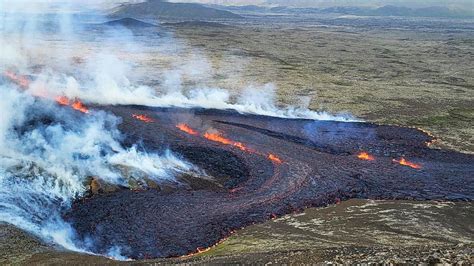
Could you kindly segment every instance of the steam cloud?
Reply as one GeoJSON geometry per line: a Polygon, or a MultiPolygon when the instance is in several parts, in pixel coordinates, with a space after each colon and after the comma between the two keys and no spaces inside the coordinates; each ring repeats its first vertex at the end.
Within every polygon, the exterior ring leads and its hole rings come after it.
{"type": "MultiPolygon", "coordinates": [[[[48,69],[36,75],[33,82],[26,88],[16,85],[5,78],[0,78],[0,106],[2,113],[0,124],[0,222],[9,223],[34,234],[46,241],[57,244],[69,250],[89,253],[92,241],[75,239],[74,229],[61,218],[62,211],[70,207],[73,200],[84,195],[88,191],[87,186],[91,179],[95,178],[107,184],[128,187],[131,180],[145,184],[146,180],[176,182],[174,178],[177,173],[195,171],[193,166],[175,156],[169,151],[164,151],[160,154],[147,154],[135,146],[127,148],[120,144],[122,137],[117,128],[119,119],[107,113],[98,111],[85,115],[56,105],[50,99],[57,95],[62,95],[61,90],[74,88],[76,81],[52,69],[48,69]]],[[[0,58],[2,73],[12,70],[23,73],[30,71],[32,58],[37,55],[35,37],[41,37],[44,24],[40,17],[29,20],[20,20],[13,14],[2,13],[2,18],[0,43],[2,47],[0,58]]],[[[51,21],[61,25],[59,34],[66,40],[74,39],[70,19],[59,16],[51,21]]],[[[111,247],[109,256],[119,259],[126,259],[120,256],[120,247],[111,247]]],[[[56,50],[54,55],[64,59],[67,54],[56,50]]],[[[112,93],[119,94],[126,91],[114,91],[118,86],[110,88],[112,93]]],[[[111,78],[102,76],[99,70],[97,80],[111,78]]]]}
{"type": "MultiPolygon", "coordinates": [[[[275,104],[275,86],[269,84],[259,87],[249,87],[239,94],[233,94],[223,89],[202,85],[189,89],[184,85],[184,74],[200,84],[199,80],[209,78],[211,70],[206,60],[197,51],[195,59],[184,65],[157,74],[160,80],[158,88],[138,84],[133,63],[125,61],[122,54],[113,54],[114,47],[124,47],[130,53],[139,52],[146,49],[134,41],[135,36],[125,28],[103,30],[91,29],[83,30],[84,24],[76,22],[79,16],[70,12],[73,2],[57,2],[53,9],[43,1],[41,5],[31,5],[26,1],[20,1],[12,5],[2,0],[0,4],[0,63],[0,72],[12,71],[27,75],[31,83],[23,88],[0,76],[0,109],[2,113],[0,124],[0,222],[10,223],[34,234],[45,240],[75,251],[87,252],[93,243],[87,240],[77,240],[73,229],[61,217],[61,212],[70,207],[72,201],[86,194],[88,181],[93,177],[107,183],[127,187],[131,178],[144,183],[146,178],[156,181],[175,181],[174,177],[181,172],[198,171],[191,165],[167,151],[149,154],[134,146],[126,148],[121,145],[122,136],[117,129],[119,119],[104,112],[97,111],[84,115],[56,105],[51,99],[60,96],[66,96],[71,99],[77,98],[87,103],[108,104],[135,104],[153,106],[199,107],[236,110],[240,112],[281,117],[349,121],[351,116],[337,116],[316,112],[300,107],[278,108],[275,104]],[[33,13],[26,16],[18,13],[26,7],[33,13]],[[123,174],[123,168],[133,171],[133,177],[123,174]],[[90,31],[97,33],[88,39],[82,40],[90,31]],[[74,57],[77,50],[81,51],[81,58],[74,57]],[[55,9],[54,15],[45,13],[55,9]]],[[[174,47],[180,45],[171,38],[160,48],[172,56],[174,47]]],[[[108,255],[121,260],[120,247],[111,247],[108,255]]]]}

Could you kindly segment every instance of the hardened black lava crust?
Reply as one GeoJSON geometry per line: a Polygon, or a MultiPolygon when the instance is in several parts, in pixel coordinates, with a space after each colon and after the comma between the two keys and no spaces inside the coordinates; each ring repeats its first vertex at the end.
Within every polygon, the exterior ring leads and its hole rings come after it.
{"type": "MultiPolygon", "coordinates": [[[[177,155],[197,166],[208,176],[213,178],[216,186],[178,186],[174,189],[145,189],[137,190],[123,189],[78,200],[64,216],[78,232],[78,237],[92,240],[94,252],[106,254],[111,247],[120,247],[123,255],[135,259],[184,256],[214,245],[237,229],[309,207],[323,206],[352,198],[461,201],[472,201],[474,197],[474,156],[447,150],[432,149],[427,146],[432,137],[417,129],[364,123],[351,123],[297,119],[286,119],[238,113],[234,111],[218,110],[167,108],[152,108],[137,106],[95,106],[122,118],[119,128],[124,136],[123,144],[127,146],[138,143],[148,152],[158,152],[168,149],[177,155]],[[227,144],[205,138],[204,133],[218,133],[232,142],[227,144]],[[175,127],[182,122],[194,130],[195,134],[187,133],[175,127]],[[146,123],[135,118],[133,114],[145,115],[153,119],[153,123],[146,123]],[[421,167],[417,169],[399,163],[402,158],[421,167]],[[367,152],[374,160],[358,159],[359,152],[367,152]]],[[[187,177],[186,182],[198,182],[199,177],[187,177]]]]}

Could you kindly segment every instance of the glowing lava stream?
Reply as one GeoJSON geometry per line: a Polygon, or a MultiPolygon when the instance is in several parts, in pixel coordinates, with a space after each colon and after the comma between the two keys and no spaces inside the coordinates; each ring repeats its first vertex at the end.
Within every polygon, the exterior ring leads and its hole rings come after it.
{"type": "MultiPolygon", "coordinates": [[[[74,109],[83,113],[89,113],[89,110],[81,101],[76,99],[77,100],[72,101],[68,98],[64,96],[56,96],[55,101],[60,105],[65,106],[69,106],[74,109]]],[[[24,89],[28,89],[30,85],[30,81],[26,76],[20,75],[17,74],[11,71],[5,71],[3,75],[19,86],[24,89]]],[[[52,99],[45,94],[47,93],[33,93],[33,96],[44,98],[47,98],[52,99]]]]}
{"type": "Polygon", "coordinates": [[[233,141],[224,137],[219,133],[206,133],[202,136],[207,139],[212,141],[220,143],[226,145],[230,145],[238,148],[243,151],[248,152],[256,152],[248,148],[242,143],[233,141]]]}
{"type": "Polygon", "coordinates": [[[146,115],[140,114],[141,115],[137,114],[132,114],[132,117],[138,120],[142,121],[146,123],[151,123],[155,122],[154,119],[151,118],[146,115]]]}
{"type": "Polygon", "coordinates": [[[5,76],[18,85],[24,89],[26,89],[29,87],[30,83],[30,82],[26,76],[18,75],[15,73],[11,71],[5,71],[4,74],[5,76]]]}
{"type": "Polygon", "coordinates": [[[176,126],[176,127],[182,131],[191,135],[199,135],[199,133],[198,132],[187,125],[183,123],[181,123],[176,126]]]}
{"type": "Polygon", "coordinates": [[[375,157],[366,152],[361,152],[357,155],[357,159],[358,158],[362,160],[373,161],[375,160],[375,157]]]}
{"type": "Polygon", "coordinates": [[[421,169],[422,167],[422,165],[407,161],[403,156],[400,160],[394,159],[393,158],[393,162],[397,163],[401,165],[410,167],[416,169],[421,169]]]}
{"type": "Polygon", "coordinates": [[[72,106],[70,107],[85,114],[89,113],[89,109],[79,100],[76,100],[72,101],[66,97],[64,96],[57,96],[55,100],[59,105],[66,106],[72,106]]]}
{"type": "Polygon", "coordinates": [[[56,99],[56,101],[59,105],[68,106],[70,105],[70,102],[68,98],[64,96],[59,96],[57,97],[56,97],[55,101],[56,99]]]}
{"type": "Polygon", "coordinates": [[[77,100],[70,106],[74,109],[83,113],[89,113],[89,110],[88,109],[81,101],[77,100]]]}
{"type": "Polygon", "coordinates": [[[270,153],[268,156],[268,160],[269,159],[274,162],[278,164],[282,164],[283,163],[281,159],[275,155],[270,153]]]}
{"type": "MultiPolygon", "coordinates": [[[[223,144],[224,145],[229,145],[237,148],[245,152],[254,153],[259,155],[264,156],[276,164],[282,164],[283,162],[279,157],[271,153],[267,154],[263,154],[248,147],[242,143],[234,141],[224,137],[219,133],[213,133],[205,132],[203,137],[211,141],[223,144]]],[[[179,130],[192,135],[199,135],[198,131],[195,130],[183,123],[181,123],[176,126],[179,130]]]]}

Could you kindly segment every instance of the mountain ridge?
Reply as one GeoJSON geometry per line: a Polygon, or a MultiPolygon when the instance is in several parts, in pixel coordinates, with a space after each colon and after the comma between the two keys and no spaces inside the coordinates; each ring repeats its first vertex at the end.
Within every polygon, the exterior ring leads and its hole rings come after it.
{"type": "Polygon", "coordinates": [[[238,19],[243,17],[226,10],[218,9],[203,5],[194,3],[173,3],[161,0],[150,0],[141,3],[123,4],[112,11],[111,16],[114,17],[127,17],[140,18],[167,19],[203,20],[224,19],[238,19]]]}

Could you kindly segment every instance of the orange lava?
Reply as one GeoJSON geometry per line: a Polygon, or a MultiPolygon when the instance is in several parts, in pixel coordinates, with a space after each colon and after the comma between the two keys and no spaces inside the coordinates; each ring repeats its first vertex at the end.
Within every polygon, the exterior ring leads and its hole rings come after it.
{"type": "Polygon", "coordinates": [[[375,157],[366,152],[361,152],[357,155],[357,159],[358,158],[362,160],[372,161],[375,160],[375,157]]]}
{"type": "MultiPolygon", "coordinates": [[[[234,141],[230,139],[226,138],[219,133],[213,133],[207,132],[202,136],[211,141],[226,145],[232,146],[237,148],[245,152],[252,153],[256,154],[260,156],[263,156],[270,160],[276,164],[282,164],[283,160],[276,155],[271,153],[267,154],[251,149],[241,142],[234,141]]],[[[199,136],[199,132],[193,129],[186,124],[182,123],[175,125],[178,129],[191,135],[199,136]]]]}
{"type": "Polygon", "coordinates": [[[142,121],[146,123],[153,123],[154,121],[154,120],[146,115],[142,115],[134,114],[131,116],[138,120],[142,121]]]}
{"type": "Polygon", "coordinates": [[[244,145],[244,144],[240,142],[236,142],[231,140],[224,137],[218,133],[205,133],[204,136],[207,139],[216,142],[226,145],[231,145],[236,147],[243,151],[250,152],[251,150],[244,145]]]}
{"type": "Polygon", "coordinates": [[[26,76],[17,75],[17,74],[11,71],[6,71],[5,70],[4,75],[12,81],[14,82],[21,87],[26,89],[27,88],[29,87],[30,83],[30,82],[26,76]]]}
{"type": "Polygon", "coordinates": [[[273,162],[279,164],[283,163],[283,162],[280,158],[275,155],[270,153],[268,156],[268,160],[269,159],[273,162]]]}
{"type": "Polygon", "coordinates": [[[89,113],[89,110],[88,109],[81,101],[77,100],[75,101],[73,102],[75,103],[72,103],[71,107],[74,109],[83,113],[89,113]]]}
{"type": "Polygon", "coordinates": [[[60,105],[66,106],[70,105],[70,102],[68,98],[64,96],[59,96],[57,97],[56,97],[55,101],[60,105]]]}
{"type": "Polygon", "coordinates": [[[397,163],[401,165],[410,167],[416,169],[420,169],[423,167],[419,164],[418,164],[411,162],[407,161],[406,159],[402,157],[400,160],[394,159],[393,158],[393,162],[397,163]]]}
{"type": "Polygon", "coordinates": [[[76,100],[72,101],[68,98],[65,96],[59,96],[55,98],[56,103],[63,106],[70,106],[74,109],[83,113],[89,113],[89,109],[79,100],[76,100]]]}
{"type": "MultiPolygon", "coordinates": [[[[88,109],[80,100],[76,100],[72,102],[65,96],[59,96],[55,98],[55,100],[59,105],[66,106],[70,106],[74,109],[83,113],[89,113],[88,109]]],[[[29,87],[30,83],[29,79],[25,76],[18,75],[11,71],[6,71],[5,70],[4,75],[12,81],[19,85],[21,87],[25,89],[29,87]]],[[[37,92],[32,95],[39,97],[45,98],[49,98],[46,93],[39,93],[37,92]]]]}
{"type": "Polygon", "coordinates": [[[191,135],[199,135],[199,133],[195,130],[190,127],[187,124],[181,123],[176,126],[176,127],[182,131],[187,133],[191,135]]]}

